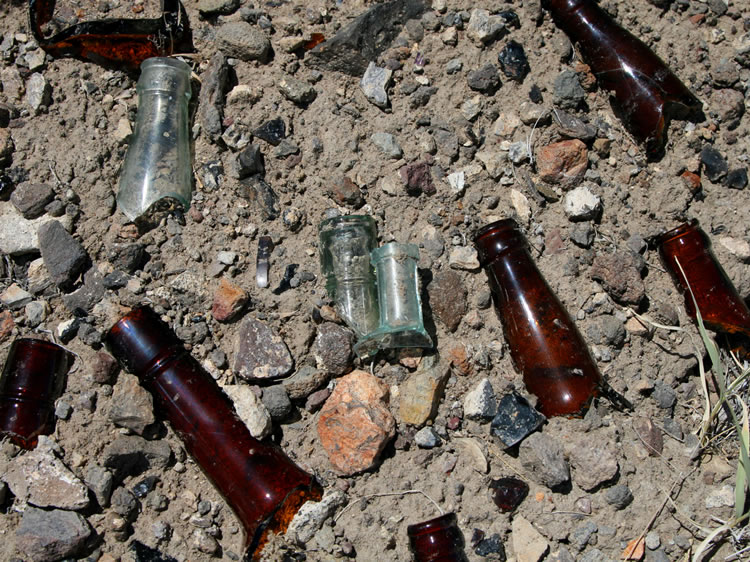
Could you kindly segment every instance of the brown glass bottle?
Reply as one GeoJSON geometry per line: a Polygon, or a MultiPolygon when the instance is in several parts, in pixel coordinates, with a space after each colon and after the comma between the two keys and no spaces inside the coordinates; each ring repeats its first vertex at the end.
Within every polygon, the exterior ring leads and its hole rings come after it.
{"type": "Polygon", "coordinates": [[[187,450],[238,516],[245,529],[245,560],[255,559],[260,553],[270,532],[283,533],[301,505],[309,500],[320,500],[323,491],[313,478],[290,460],[280,448],[255,439],[234,411],[232,403],[215,381],[183,347],[182,343],[152,309],[144,307],[135,309],[116,323],[106,335],[106,343],[113,354],[127,370],[138,376],[143,386],[153,394],[158,415],[166,419],[183,441],[187,450]]]}
{"type": "Polygon", "coordinates": [[[526,388],[538,398],[537,407],[545,416],[580,415],[600,389],[601,375],[574,323],[533,262],[526,240],[512,218],[492,223],[478,231],[474,239],[481,263],[487,273],[496,309],[501,320],[514,364],[523,375],[526,388]]]}
{"type": "Polygon", "coordinates": [[[462,533],[458,527],[455,513],[449,513],[430,520],[408,526],[407,531],[409,538],[411,551],[414,556],[415,562],[467,562],[464,550],[464,541],[462,533]]]}
{"type": "Polygon", "coordinates": [[[712,252],[710,240],[699,226],[698,221],[694,219],[675,228],[659,236],[656,240],[660,256],[685,298],[685,305],[688,313],[693,319],[697,318],[695,304],[688,288],[692,291],[705,326],[715,331],[750,336],[750,311],[712,252]]]}
{"type": "Polygon", "coordinates": [[[51,433],[53,429],[53,418],[54,402],[62,389],[70,360],[70,354],[60,346],[44,340],[25,338],[19,338],[12,343],[0,380],[0,436],[7,437],[15,444],[26,449],[32,449],[36,446],[39,436],[51,433]]]}
{"type": "Polygon", "coordinates": [[[670,118],[680,113],[686,114],[699,108],[701,103],[658,56],[642,41],[620,26],[593,0],[544,0],[556,25],[565,32],[578,49],[582,58],[591,68],[597,79],[599,86],[614,94],[613,106],[629,131],[640,143],[645,143],[648,154],[653,157],[660,155],[665,141],[665,129],[670,118]]]}

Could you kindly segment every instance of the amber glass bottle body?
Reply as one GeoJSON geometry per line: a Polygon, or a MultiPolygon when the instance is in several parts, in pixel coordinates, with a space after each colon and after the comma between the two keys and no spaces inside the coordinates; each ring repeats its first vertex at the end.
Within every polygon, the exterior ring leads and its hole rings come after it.
{"type": "Polygon", "coordinates": [[[685,298],[685,305],[689,315],[696,319],[696,301],[704,324],[709,328],[721,332],[750,336],[750,311],[712,252],[710,240],[699,226],[697,219],[677,227],[659,236],[657,242],[660,256],[685,298]],[[689,295],[692,289],[693,296],[689,295]]]}
{"type": "Polygon", "coordinates": [[[613,93],[615,100],[615,109],[620,115],[629,131],[641,142],[646,144],[647,150],[652,156],[658,154],[663,147],[666,121],[678,110],[688,112],[700,107],[699,101],[657,55],[642,41],[620,26],[593,0],[546,0],[546,4],[556,25],[566,33],[579,50],[582,58],[591,68],[602,88],[613,93]]]}
{"type": "Polygon", "coordinates": [[[523,375],[526,388],[538,398],[537,408],[546,416],[577,415],[582,413],[599,390],[601,375],[574,323],[537,268],[529,252],[527,242],[513,220],[507,219],[490,224],[479,231],[473,240],[479,253],[481,263],[487,273],[496,309],[501,320],[514,364],[523,375]]]}
{"type": "Polygon", "coordinates": [[[38,339],[20,338],[13,342],[0,379],[0,436],[7,437],[18,446],[31,450],[36,446],[39,435],[48,434],[52,432],[54,403],[61,390],[71,355],[63,348],[53,343],[38,339]]]}
{"type": "Polygon", "coordinates": [[[138,376],[143,386],[153,394],[157,413],[167,421],[184,442],[186,449],[221,493],[243,524],[246,534],[246,560],[259,555],[270,531],[283,532],[301,505],[307,501],[321,499],[321,489],[314,479],[295,464],[278,448],[254,438],[235,412],[231,401],[198,362],[184,350],[180,341],[152,310],[144,307],[136,309],[117,322],[107,334],[107,343],[114,356],[131,372],[138,376]]]}
{"type": "Polygon", "coordinates": [[[466,562],[467,560],[463,549],[464,545],[463,535],[457,525],[456,515],[452,512],[433,519],[408,526],[407,531],[409,538],[411,550],[414,556],[415,562],[466,562]]]}

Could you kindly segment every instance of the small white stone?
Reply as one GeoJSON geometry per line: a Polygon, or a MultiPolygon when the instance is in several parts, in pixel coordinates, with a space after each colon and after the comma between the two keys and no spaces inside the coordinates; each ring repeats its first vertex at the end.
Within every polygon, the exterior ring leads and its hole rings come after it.
{"type": "Polygon", "coordinates": [[[465,174],[463,170],[449,174],[447,177],[447,180],[450,187],[452,193],[459,195],[463,193],[465,189],[465,174]]]}
{"type": "Polygon", "coordinates": [[[222,264],[227,265],[232,265],[236,261],[237,257],[237,253],[232,251],[220,251],[217,256],[217,261],[222,264]]]}
{"type": "Polygon", "coordinates": [[[0,301],[11,310],[22,308],[33,300],[33,296],[15,283],[12,283],[0,296],[0,301]]]}
{"type": "Polygon", "coordinates": [[[585,185],[581,185],[566,194],[564,203],[565,213],[571,221],[577,221],[590,220],[596,217],[601,209],[601,199],[596,195],[585,185]]]}
{"type": "Polygon", "coordinates": [[[264,405],[249,386],[245,385],[227,385],[222,388],[228,396],[233,400],[237,414],[248,428],[252,436],[258,439],[263,439],[271,433],[272,427],[272,422],[271,417],[264,405]]]}
{"type": "Polygon", "coordinates": [[[114,138],[118,144],[123,144],[128,142],[133,132],[131,127],[130,122],[127,118],[124,117],[119,119],[117,126],[113,134],[114,138]]]}
{"type": "Polygon", "coordinates": [[[482,109],[483,101],[481,96],[478,95],[466,100],[465,100],[461,107],[461,112],[465,119],[471,121],[477,117],[481,113],[482,109]]]}
{"type": "Polygon", "coordinates": [[[511,189],[510,195],[512,204],[520,221],[528,226],[531,216],[531,210],[529,202],[525,195],[516,189],[511,189]]]}
{"type": "Polygon", "coordinates": [[[476,157],[484,166],[487,172],[492,179],[497,179],[503,175],[504,167],[508,160],[508,156],[506,152],[491,151],[483,151],[477,152],[476,157]]]}
{"type": "Polygon", "coordinates": [[[321,529],[326,520],[331,517],[337,508],[347,503],[348,497],[345,493],[339,490],[334,490],[325,494],[320,502],[307,502],[299,509],[289,525],[286,534],[287,538],[297,542],[298,545],[303,545],[311,540],[319,529],[321,529]]]}
{"type": "Polygon", "coordinates": [[[735,504],[734,490],[732,486],[726,485],[717,490],[716,489],[709,492],[705,499],[705,508],[710,509],[725,507],[733,507],[735,504]]]}
{"type": "Polygon", "coordinates": [[[517,516],[513,518],[512,527],[512,535],[511,533],[513,548],[518,562],[538,562],[542,558],[549,548],[548,542],[532,525],[529,521],[522,516],[517,516]]]}

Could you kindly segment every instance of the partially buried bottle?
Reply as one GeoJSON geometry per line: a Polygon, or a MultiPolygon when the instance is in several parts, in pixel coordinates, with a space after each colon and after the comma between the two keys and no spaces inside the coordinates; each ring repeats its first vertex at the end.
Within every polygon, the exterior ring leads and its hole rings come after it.
{"type": "Polygon", "coordinates": [[[658,236],[656,241],[661,259],[668,269],[684,296],[686,309],[691,318],[696,319],[696,303],[702,319],[706,327],[719,332],[750,336],[750,311],[712,252],[710,239],[700,227],[698,220],[694,219],[658,236]]]}
{"type": "Polygon", "coordinates": [[[501,320],[515,366],[522,373],[527,389],[538,398],[537,408],[546,416],[579,415],[588,407],[592,398],[599,393],[602,381],[599,371],[574,323],[535,265],[529,252],[527,241],[512,218],[491,223],[478,231],[474,239],[482,267],[487,273],[496,309],[501,320]]]}
{"type": "Polygon", "coordinates": [[[51,433],[53,429],[53,417],[54,403],[60,393],[71,358],[70,353],[60,346],[48,341],[29,338],[18,338],[11,346],[0,380],[0,437],[7,437],[15,444],[26,449],[32,449],[36,446],[39,436],[51,433]]]}
{"type": "Polygon", "coordinates": [[[449,513],[430,520],[408,526],[407,531],[411,549],[415,562],[467,562],[464,550],[464,541],[462,533],[458,527],[455,513],[449,513]]]}
{"type": "Polygon", "coordinates": [[[133,310],[114,325],[106,335],[106,343],[113,354],[127,370],[138,376],[142,385],[154,395],[157,410],[183,441],[187,450],[232,508],[245,528],[245,560],[257,560],[270,532],[283,533],[301,505],[310,500],[320,500],[323,491],[313,478],[290,460],[281,449],[255,439],[235,412],[232,403],[215,381],[184,348],[180,340],[152,309],[143,307],[133,310]]]}

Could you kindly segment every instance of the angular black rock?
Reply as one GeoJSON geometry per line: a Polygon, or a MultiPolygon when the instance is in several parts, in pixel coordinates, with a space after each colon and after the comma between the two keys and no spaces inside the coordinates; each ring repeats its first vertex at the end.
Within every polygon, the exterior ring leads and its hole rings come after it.
{"type": "Polygon", "coordinates": [[[279,201],[278,196],[268,183],[266,183],[258,174],[245,179],[240,182],[244,188],[244,197],[253,204],[254,210],[260,214],[264,220],[274,220],[279,216],[280,212],[279,201]]]}
{"type": "Polygon", "coordinates": [[[276,118],[265,123],[253,131],[253,135],[265,141],[274,146],[278,146],[282,140],[286,138],[286,126],[284,121],[280,118],[276,118]]]}
{"type": "Polygon", "coordinates": [[[510,40],[498,55],[498,61],[505,76],[521,83],[529,72],[530,68],[523,46],[518,42],[510,40]]]}
{"type": "Polygon", "coordinates": [[[295,274],[299,264],[290,264],[286,266],[284,275],[280,283],[277,288],[272,291],[275,295],[283,294],[282,293],[291,288],[291,281],[295,274]]]}
{"type": "Polygon", "coordinates": [[[546,418],[532,407],[525,398],[514,392],[504,395],[498,405],[498,413],[491,422],[490,433],[498,439],[504,448],[509,448],[519,443],[526,437],[542,425],[546,418]]]}
{"type": "Polygon", "coordinates": [[[152,475],[146,477],[135,485],[132,490],[133,495],[137,498],[143,498],[154,489],[158,480],[156,476],[152,475]]]}
{"type": "Polygon", "coordinates": [[[504,24],[506,28],[511,28],[520,29],[521,25],[520,23],[520,19],[516,12],[510,10],[506,10],[498,13],[497,15],[502,19],[504,24]]]}
{"type": "Polygon", "coordinates": [[[490,489],[494,490],[493,500],[501,512],[512,512],[518,507],[527,496],[529,492],[529,487],[526,483],[519,479],[514,477],[503,477],[505,478],[495,479],[490,483],[490,489]]]}
{"type": "Polygon", "coordinates": [[[157,550],[146,545],[135,539],[131,544],[130,549],[133,552],[136,562],[177,562],[175,558],[163,554],[157,550]]]}
{"type": "Polygon", "coordinates": [[[740,190],[746,187],[748,183],[748,176],[747,169],[743,168],[739,168],[731,171],[727,174],[726,181],[726,185],[731,188],[740,190]]]}
{"type": "Polygon", "coordinates": [[[488,538],[484,539],[479,542],[474,550],[474,553],[482,557],[486,557],[493,555],[492,560],[496,560],[500,562],[507,560],[507,557],[503,543],[499,534],[495,533],[488,538]]]}
{"type": "Polygon", "coordinates": [[[714,182],[722,178],[728,172],[728,165],[726,160],[717,149],[710,145],[706,145],[701,151],[700,156],[704,174],[710,180],[714,182]]]}

